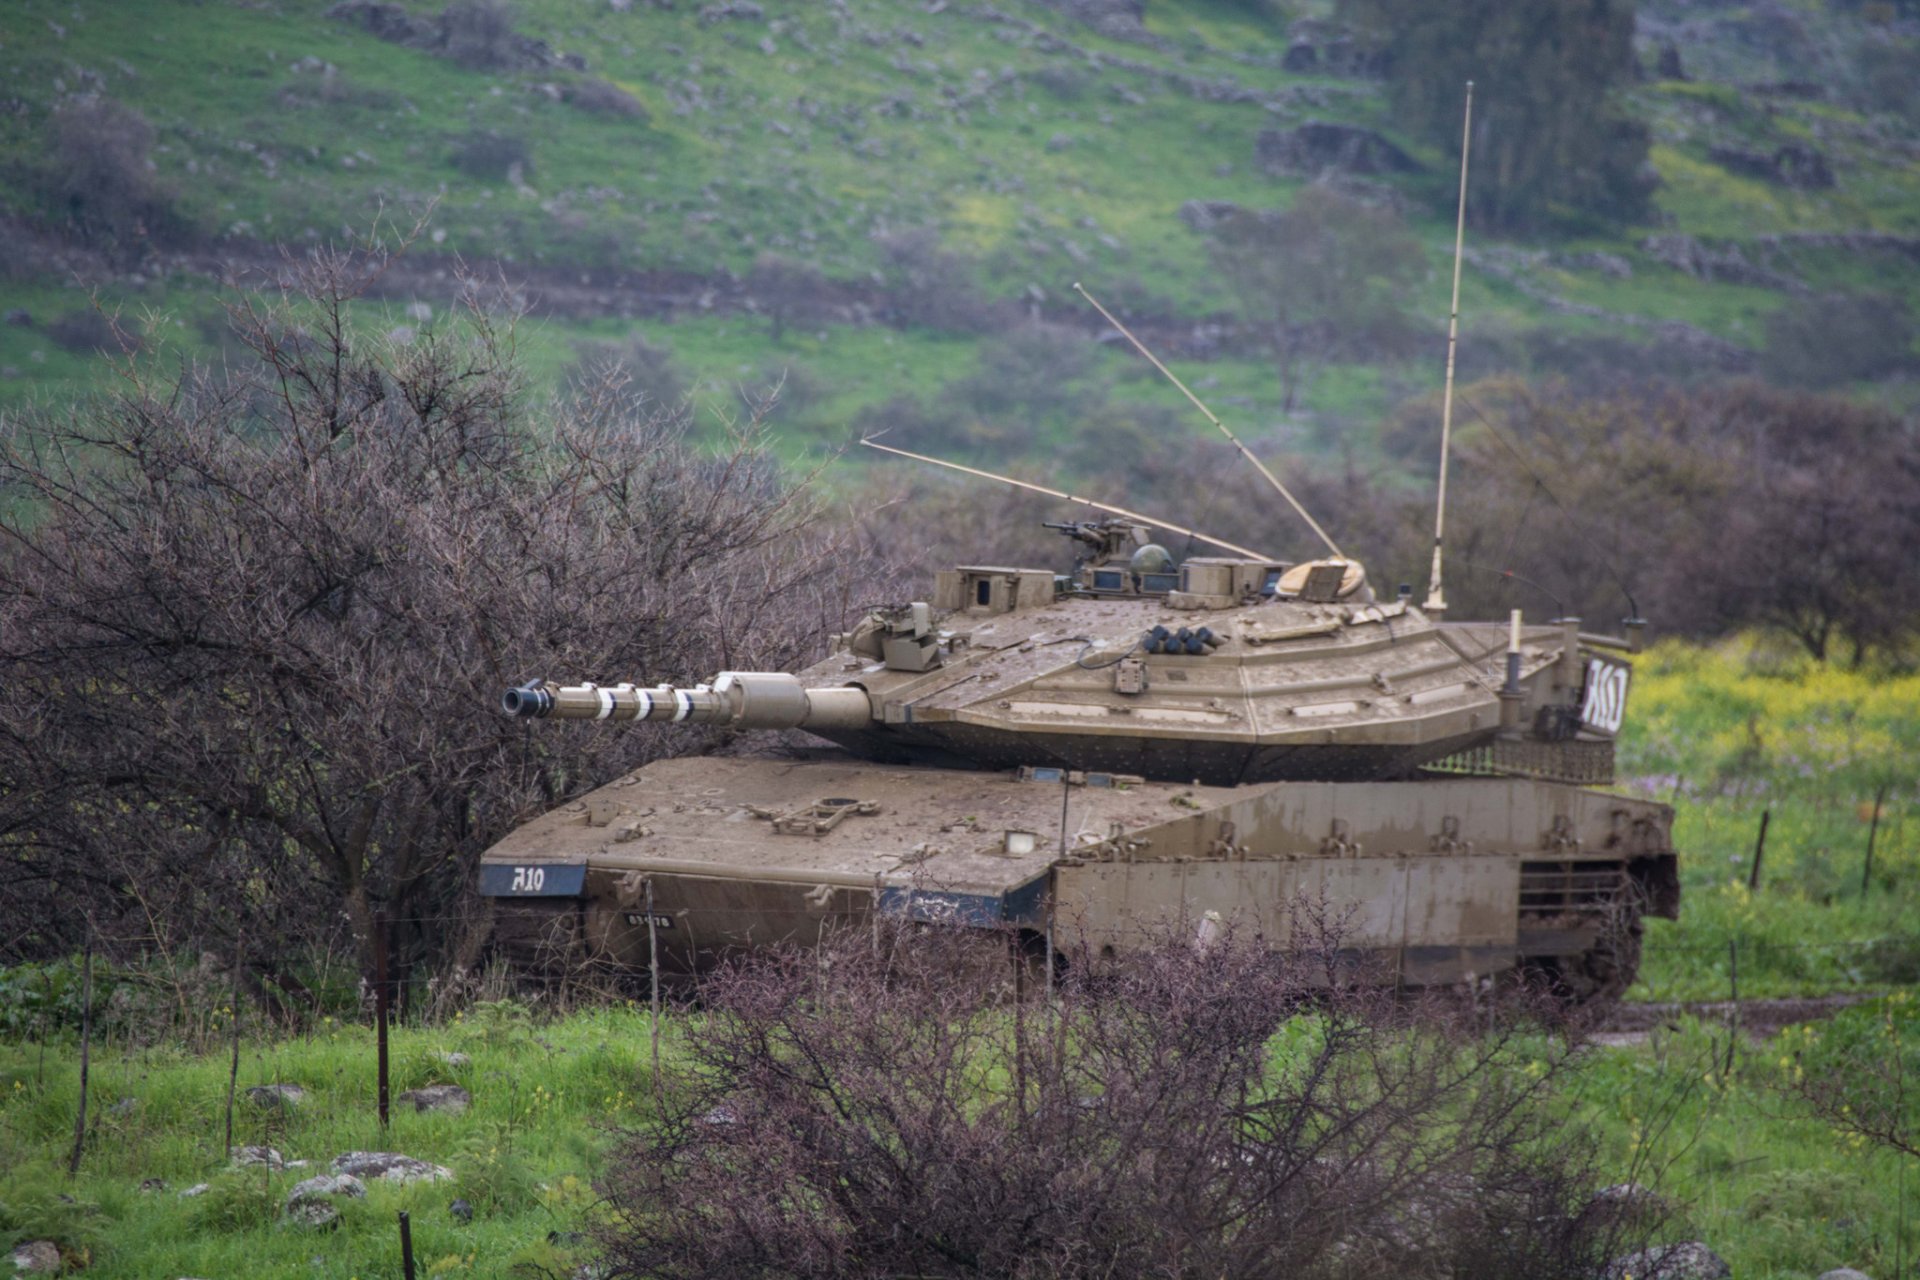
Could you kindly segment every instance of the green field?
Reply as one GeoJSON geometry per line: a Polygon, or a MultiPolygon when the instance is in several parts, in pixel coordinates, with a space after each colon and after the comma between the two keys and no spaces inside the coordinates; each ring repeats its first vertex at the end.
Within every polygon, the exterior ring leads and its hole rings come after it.
{"type": "Polygon", "coordinates": [[[1738,638],[1709,649],[1663,644],[1640,662],[1619,749],[1618,777],[1627,790],[1673,803],[1678,813],[1673,839],[1681,853],[1683,902],[1680,922],[1650,921],[1638,997],[1653,999],[1726,999],[1737,962],[1741,995],[1792,995],[1920,982],[1920,825],[1915,822],[1916,789],[1920,787],[1920,677],[1812,665],[1784,649],[1738,638]],[[1748,889],[1760,819],[1771,812],[1758,892],[1748,889]],[[1863,882],[1869,834],[1876,844],[1871,878],[1863,882]],[[1872,807],[1885,788],[1876,830],[1872,807]]]}
{"type": "MultiPolygon", "coordinates": [[[[534,325],[527,348],[535,387],[553,387],[579,341],[646,337],[714,397],[794,367],[824,391],[793,422],[808,437],[843,438],[854,415],[899,396],[937,397],[993,338],[963,316],[967,299],[1035,302],[1051,317],[1085,319],[1073,281],[1126,310],[1184,324],[1233,310],[1231,290],[1180,209],[1191,200],[1285,208],[1302,180],[1263,172],[1254,157],[1261,131],[1322,119],[1382,130],[1426,167],[1390,183],[1429,259],[1428,276],[1403,302],[1438,335],[1445,312],[1451,205],[1445,156],[1395,129],[1379,81],[1282,71],[1294,26],[1327,17],[1327,4],[1152,3],[1139,39],[1117,39],[1025,0],[990,21],[961,6],[763,4],[757,17],[707,19],[700,8],[521,0],[518,29],[586,65],[480,69],[328,19],[329,0],[242,7],[164,0],[134,6],[21,0],[0,13],[0,66],[18,108],[0,118],[0,214],[58,236],[62,216],[49,188],[56,109],[77,94],[103,94],[141,113],[153,128],[152,175],[199,247],[193,255],[45,268],[39,249],[0,269],[0,303],[35,323],[0,328],[0,404],[56,399],[109,380],[104,364],[47,327],[98,300],[132,317],[175,357],[218,355],[216,261],[262,264],[276,241],[298,248],[432,215],[414,254],[566,280],[628,272],[678,272],[726,285],[773,252],[851,290],[906,289],[925,313],[874,322],[811,324],[776,341],[764,315],[637,321],[575,307],[534,325]],[[631,99],[621,111],[591,108],[606,85],[631,99]],[[888,248],[917,233],[932,237],[903,261],[888,248]]],[[[1741,251],[1820,291],[1873,289],[1920,297],[1920,267],[1910,255],[1754,241],[1777,232],[1915,233],[1920,174],[1885,137],[1896,122],[1837,100],[1766,97],[1710,77],[1638,84],[1630,102],[1653,125],[1660,185],[1649,225],[1585,231],[1572,240],[1476,241],[1477,248],[1534,255],[1516,273],[1468,272],[1463,374],[1482,377],[1530,358],[1485,340],[1600,334],[1640,347],[1658,341],[1643,322],[1679,322],[1751,350],[1790,293],[1710,274],[1690,276],[1643,247],[1648,235],[1691,235],[1741,251]],[[1709,152],[1732,143],[1756,152],[1816,140],[1840,177],[1831,189],[1791,189],[1731,172],[1709,152]]],[[[1361,422],[1439,378],[1440,346],[1429,353],[1334,364],[1309,382],[1294,422],[1260,357],[1238,356],[1213,371],[1240,427],[1257,440],[1320,421],[1361,422]]],[[[1871,25],[1806,0],[1793,17],[1827,51],[1873,45],[1871,25]]],[[[1734,34],[1712,33],[1697,56],[1743,82],[1781,71],[1734,34]]],[[[1097,418],[1097,404],[1014,410],[1039,422],[1032,457],[1097,418]]],[[[1165,389],[1118,376],[1110,353],[1100,374],[1122,399],[1165,400],[1165,389]]],[[[1903,403],[1899,380],[1871,392],[1903,403]]]]}

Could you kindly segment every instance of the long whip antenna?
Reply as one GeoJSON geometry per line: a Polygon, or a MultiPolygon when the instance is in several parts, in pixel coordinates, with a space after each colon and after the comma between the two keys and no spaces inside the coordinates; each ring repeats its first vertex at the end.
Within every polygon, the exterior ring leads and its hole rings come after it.
{"type": "Polygon", "coordinates": [[[1051,488],[932,457],[877,443],[872,438],[864,438],[859,442],[867,447],[1054,497],[1081,504],[1180,534],[1184,534],[1248,558],[1267,561],[1272,559],[1262,553],[1148,515],[1051,488]]]}
{"type": "Polygon", "coordinates": [[[1176,376],[1126,327],[1086,291],[1080,283],[1075,282],[1072,287],[1082,296],[1161,373],[1171,381],[1202,414],[1227,438],[1321,539],[1336,558],[1345,559],[1345,555],[1331,538],[1284,485],[1198,398],[1180,379],[1176,376]]]}
{"type": "Polygon", "coordinates": [[[1466,87],[1462,153],[1446,366],[1443,396],[1443,417],[1436,516],[1429,592],[1423,607],[1429,614],[1442,615],[1446,609],[1443,584],[1442,550],[1450,450],[1450,428],[1455,368],[1470,138],[1473,82],[1468,80],[1466,87]]]}

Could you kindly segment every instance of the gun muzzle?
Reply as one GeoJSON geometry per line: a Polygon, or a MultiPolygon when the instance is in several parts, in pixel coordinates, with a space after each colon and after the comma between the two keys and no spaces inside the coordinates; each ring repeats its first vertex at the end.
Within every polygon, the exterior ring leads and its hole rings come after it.
{"type": "Polygon", "coordinates": [[[665,685],[644,689],[631,684],[551,686],[539,680],[503,692],[502,710],[512,717],[717,724],[753,729],[852,729],[864,727],[873,719],[872,705],[866,692],[858,687],[808,688],[788,673],[723,672],[710,685],[702,684],[689,689],[665,685]]]}

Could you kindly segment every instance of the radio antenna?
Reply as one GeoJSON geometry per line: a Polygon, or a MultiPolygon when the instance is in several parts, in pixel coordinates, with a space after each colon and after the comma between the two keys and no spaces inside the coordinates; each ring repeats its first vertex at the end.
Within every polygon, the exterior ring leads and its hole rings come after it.
{"type": "Polygon", "coordinates": [[[1455,366],[1470,140],[1473,81],[1467,81],[1466,90],[1455,249],[1443,400],[1443,416],[1436,515],[1429,592],[1423,607],[1427,613],[1439,616],[1446,612],[1443,583],[1442,552],[1450,445],[1450,430],[1455,366]]]}
{"type": "Polygon", "coordinates": [[[1276,476],[1201,402],[1197,396],[1154,355],[1136,336],[1085,290],[1078,281],[1071,286],[1083,297],[1160,372],[1171,381],[1262,475],[1325,544],[1335,558],[1347,559],[1339,547],[1276,476]]]}
{"type": "Polygon", "coordinates": [[[1197,539],[1251,559],[1280,563],[1261,553],[1148,515],[1051,488],[932,457],[877,443],[871,438],[864,438],[859,442],[864,446],[1057,498],[1086,505],[1093,508],[1197,539]]]}

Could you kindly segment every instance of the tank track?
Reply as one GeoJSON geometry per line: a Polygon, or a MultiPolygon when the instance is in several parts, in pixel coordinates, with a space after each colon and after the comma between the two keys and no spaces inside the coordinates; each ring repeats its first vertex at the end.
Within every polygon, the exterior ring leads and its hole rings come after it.
{"type": "Polygon", "coordinates": [[[584,952],[584,925],[581,902],[574,899],[499,900],[496,911],[492,944],[516,974],[539,981],[557,981],[565,978],[578,967],[584,952]]]}

